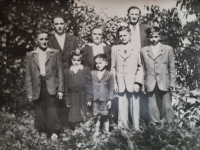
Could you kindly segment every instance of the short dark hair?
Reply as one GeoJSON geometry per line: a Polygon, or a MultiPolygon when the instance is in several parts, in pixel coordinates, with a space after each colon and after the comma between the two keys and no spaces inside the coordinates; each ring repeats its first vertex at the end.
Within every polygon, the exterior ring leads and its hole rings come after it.
{"type": "Polygon", "coordinates": [[[127,11],[129,15],[131,9],[138,9],[139,11],[139,16],[141,14],[141,10],[136,6],[133,6],[129,7],[129,9],[127,11]]]}
{"type": "Polygon", "coordinates": [[[147,28],[146,33],[147,33],[147,37],[148,37],[152,36],[150,35],[154,33],[159,33],[160,35],[160,28],[159,28],[155,26],[147,28]]]}
{"type": "Polygon", "coordinates": [[[98,54],[94,57],[94,61],[98,58],[100,58],[106,61],[108,61],[107,55],[105,54],[98,54]]]}
{"type": "Polygon", "coordinates": [[[52,23],[53,23],[55,18],[62,18],[64,21],[65,23],[65,17],[61,14],[54,14],[52,19],[52,23]]]}

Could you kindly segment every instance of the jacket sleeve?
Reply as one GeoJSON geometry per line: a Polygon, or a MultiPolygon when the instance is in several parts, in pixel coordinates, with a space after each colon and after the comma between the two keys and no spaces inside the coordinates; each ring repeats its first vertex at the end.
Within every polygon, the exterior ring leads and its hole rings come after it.
{"type": "Polygon", "coordinates": [[[171,46],[169,50],[169,56],[168,54],[169,58],[168,56],[169,61],[169,65],[168,68],[170,76],[171,82],[171,87],[174,87],[175,86],[176,78],[176,74],[175,65],[174,58],[173,49],[171,46]]]}
{"type": "Polygon", "coordinates": [[[109,82],[109,100],[113,100],[114,98],[114,77],[112,73],[111,74],[109,82]]]}
{"type": "Polygon", "coordinates": [[[58,91],[64,93],[64,79],[63,66],[60,52],[59,51],[56,53],[57,57],[57,64],[58,78],[58,85],[59,83],[58,87],[58,91]]]}
{"type": "Polygon", "coordinates": [[[32,85],[32,80],[31,67],[30,54],[29,52],[26,56],[26,60],[25,71],[25,88],[27,97],[33,96],[32,85]]]}
{"type": "Polygon", "coordinates": [[[66,105],[70,105],[69,92],[69,86],[68,82],[69,84],[69,79],[68,70],[67,70],[64,75],[64,91],[65,89],[64,96],[64,100],[66,105]]]}
{"type": "Polygon", "coordinates": [[[92,83],[92,79],[91,72],[89,72],[86,76],[86,87],[85,85],[86,89],[86,97],[88,102],[91,102],[93,99],[93,94],[92,83]]]}
{"type": "Polygon", "coordinates": [[[140,52],[138,52],[138,58],[137,56],[138,62],[137,60],[138,64],[137,62],[138,67],[137,65],[136,77],[135,82],[136,82],[142,85],[143,83],[143,73],[144,75],[143,70],[143,66],[142,65],[140,52]]]}
{"type": "Polygon", "coordinates": [[[113,75],[114,79],[114,84],[117,84],[116,77],[116,65],[115,63],[116,59],[115,61],[116,57],[115,54],[116,56],[115,52],[116,54],[115,50],[115,46],[114,45],[111,49],[111,71],[113,75]]]}
{"type": "Polygon", "coordinates": [[[145,74],[145,70],[144,59],[142,49],[140,52],[141,62],[143,70],[143,75],[142,84],[142,88],[145,92],[144,80],[145,74]]]}

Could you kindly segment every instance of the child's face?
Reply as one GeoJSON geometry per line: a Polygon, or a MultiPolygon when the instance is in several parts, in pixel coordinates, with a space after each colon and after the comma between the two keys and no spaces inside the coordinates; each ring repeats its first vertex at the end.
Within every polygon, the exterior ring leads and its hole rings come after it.
{"type": "Polygon", "coordinates": [[[103,32],[101,29],[94,29],[92,32],[92,39],[94,44],[98,45],[102,42],[103,32]]]}
{"type": "Polygon", "coordinates": [[[47,48],[47,44],[49,39],[48,38],[48,34],[46,33],[40,33],[42,34],[38,34],[36,39],[36,43],[37,43],[39,48],[42,49],[42,50],[47,48]]]}
{"type": "Polygon", "coordinates": [[[131,34],[126,30],[122,30],[124,31],[120,31],[119,34],[120,39],[123,44],[125,44],[129,42],[131,38],[131,34]]]}
{"type": "Polygon", "coordinates": [[[131,9],[128,15],[128,16],[130,23],[135,24],[138,22],[140,15],[139,10],[137,9],[131,9]]]}
{"type": "Polygon", "coordinates": [[[53,22],[53,26],[57,34],[63,34],[64,32],[65,24],[63,19],[61,18],[55,18],[53,22]]]}
{"type": "Polygon", "coordinates": [[[152,33],[149,38],[151,46],[152,45],[157,45],[159,43],[160,39],[160,34],[157,32],[153,33],[152,33]]]}
{"type": "Polygon", "coordinates": [[[71,60],[72,61],[72,65],[75,66],[77,66],[81,64],[82,60],[82,56],[73,56],[71,60]]]}
{"type": "Polygon", "coordinates": [[[102,71],[105,69],[106,69],[106,67],[108,64],[109,63],[105,60],[101,58],[97,58],[96,60],[95,58],[95,63],[97,70],[102,71]]]}

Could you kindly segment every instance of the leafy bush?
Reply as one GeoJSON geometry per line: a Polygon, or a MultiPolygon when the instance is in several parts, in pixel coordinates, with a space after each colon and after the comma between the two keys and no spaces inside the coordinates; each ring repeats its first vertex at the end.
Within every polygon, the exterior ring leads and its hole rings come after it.
{"type": "Polygon", "coordinates": [[[61,138],[58,138],[55,134],[50,137],[52,138],[47,138],[45,134],[40,134],[34,129],[33,124],[33,112],[26,112],[20,117],[4,112],[0,112],[0,135],[1,133],[0,142],[0,149],[12,150],[14,149],[19,150],[23,149],[36,150],[34,149],[47,150],[85,149],[88,150],[92,149],[103,150],[111,150],[116,149],[131,150],[135,149],[142,150],[157,150],[167,150],[188,149],[195,150],[200,148],[199,141],[200,143],[200,127],[192,128],[192,129],[185,127],[180,127],[175,123],[170,124],[166,124],[162,126],[157,126],[151,125],[147,126],[143,125],[143,129],[139,132],[134,130],[131,126],[128,128],[119,129],[116,127],[111,131],[109,135],[101,134],[95,139],[93,135],[94,135],[94,127],[92,122],[78,126],[75,131],[67,130],[63,133],[61,138]]]}

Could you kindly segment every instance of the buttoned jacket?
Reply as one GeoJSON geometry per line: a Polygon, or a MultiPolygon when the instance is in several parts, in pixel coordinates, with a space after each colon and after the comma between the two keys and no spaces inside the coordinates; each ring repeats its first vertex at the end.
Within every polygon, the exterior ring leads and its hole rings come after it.
{"type": "Polygon", "coordinates": [[[134,85],[135,83],[139,83],[142,84],[143,82],[143,70],[141,62],[140,55],[139,51],[132,49],[126,53],[124,51],[121,47],[121,45],[117,45],[112,47],[111,58],[111,71],[115,77],[115,84],[119,85],[118,86],[118,91],[121,93],[125,91],[126,90],[130,92],[133,92],[134,90],[134,85]]]}
{"type": "Polygon", "coordinates": [[[107,71],[103,74],[102,78],[100,80],[97,76],[97,73],[94,69],[89,76],[88,74],[86,80],[86,84],[87,100],[90,101],[97,101],[95,100],[106,101],[113,100],[114,98],[114,81],[113,74],[111,72],[107,71]]]}
{"type": "Polygon", "coordinates": [[[174,56],[172,47],[169,47],[171,46],[161,44],[156,57],[154,55],[149,45],[141,49],[141,58],[144,69],[144,82],[145,90],[148,92],[152,92],[154,89],[157,83],[158,86],[161,91],[168,91],[170,87],[171,87],[175,86],[175,82],[176,78],[175,69],[174,56]]]}
{"type": "MultiPolygon", "coordinates": [[[[64,92],[64,82],[63,67],[61,59],[61,56],[58,50],[53,49],[49,49],[52,50],[47,52],[45,67],[46,75],[46,82],[48,93],[51,95],[55,95],[58,91],[60,92],[64,92]]],[[[25,81],[26,93],[28,97],[31,96],[35,96],[36,99],[38,99],[41,91],[41,85],[40,72],[40,68],[38,56],[39,54],[33,51],[27,53],[26,58],[25,81]]]]}

